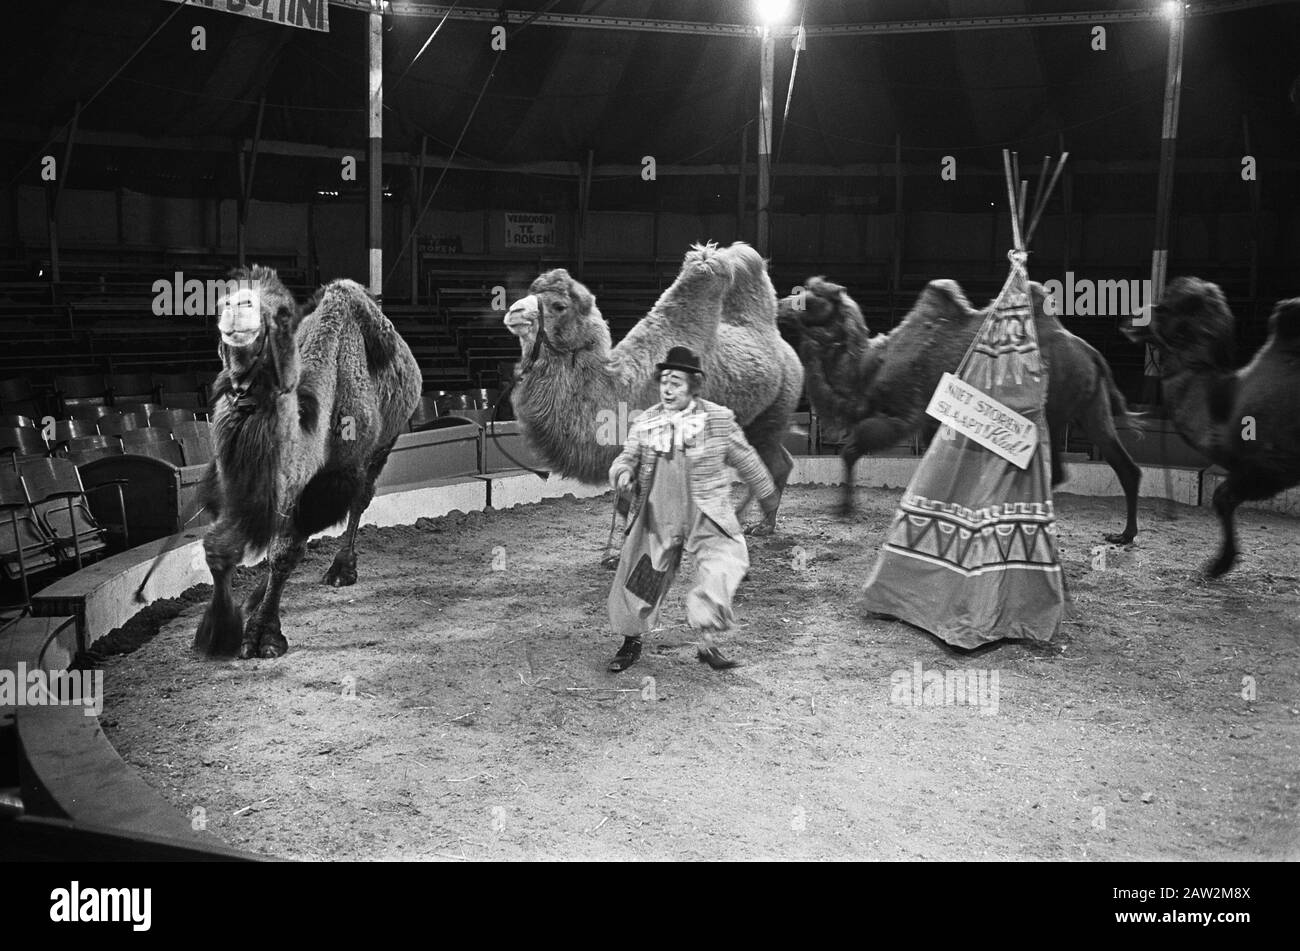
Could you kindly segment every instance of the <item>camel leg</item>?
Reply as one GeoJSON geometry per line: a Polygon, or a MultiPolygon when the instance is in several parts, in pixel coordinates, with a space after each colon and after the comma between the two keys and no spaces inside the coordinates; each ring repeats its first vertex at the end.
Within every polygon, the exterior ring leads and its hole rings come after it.
{"type": "MultiPolygon", "coordinates": [[[[776,488],[778,506],[791,473],[794,467],[794,461],[792,456],[780,440],[755,448],[760,458],[768,469],[776,488]]],[[[756,536],[766,536],[774,533],[776,524],[777,512],[773,510],[772,514],[745,528],[745,533],[756,536]]],[[[748,505],[753,495],[752,490],[747,487],[744,505],[748,505]]]]}
{"type": "Polygon", "coordinates": [[[256,612],[264,597],[268,584],[270,572],[268,571],[258,582],[245,600],[243,606],[243,613],[245,617],[250,617],[256,612]]]}
{"type": "Polygon", "coordinates": [[[1137,514],[1138,496],[1142,475],[1141,471],[1118,437],[1108,403],[1094,402],[1080,421],[1086,437],[1097,446],[1103,458],[1117,475],[1125,495],[1127,518],[1124,531],[1117,534],[1106,534],[1105,541],[1116,544],[1131,544],[1137,533],[1137,514]]]}
{"type": "Polygon", "coordinates": [[[840,516],[847,518],[852,516],[855,511],[855,485],[853,473],[857,462],[864,454],[850,436],[849,442],[845,445],[840,454],[844,468],[841,500],[838,512],[840,516]]]}
{"type": "Polygon", "coordinates": [[[1213,496],[1213,506],[1220,520],[1222,529],[1222,545],[1219,555],[1207,568],[1207,574],[1211,577],[1218,577],[1226,573],[1234,566],[1238,553],[1235,536],[1234,511],[1243,499],[1237,493],[1230,473],[1228,479],[1219,485],[1213,496]]]}
{"type": "Polygon", "coordinates": [[[287,641],[281,633],[280,602],[283,588],[305,551],[307,538],[297,533],[290,524],[273,542],[268,558],[269,570],[265,591],[255,615],[251,616],[243,634],[238,657],[243,660],[254,657],[271,658],[283,655],[287,650],[287,641]]]}
{"type": "Polygon", "coordinates": [[[1054,488],[1065,481],[1065,474],[1061,460],[1062,446],[1054,437],[1050,442],[1050,454],[1051,486],[1054,488]]]}
{"type": "Polygon", "coordinates": [[[373,456],[360,482],[360,489],[350,502],[348,521],[343,540],[330,567],[322,579],[322,583],[335,587],[351,586],[357,581],[355,542],[361,516],[373,498],[375,483],[385,464],[392,447],[392,444],[373,456]]]}
{"type": "Polygon", "coordinates": [[[211,601],[201,620],[194,639],[194,648],[209,657],[231,657],[236,655],[243,627],[243,617],[232,596],[230,575],[242,557],[243,543],[232,525],[219,521],[209,532],[204,542],[206,561],[213,578],[213,592],[211,601]]]}

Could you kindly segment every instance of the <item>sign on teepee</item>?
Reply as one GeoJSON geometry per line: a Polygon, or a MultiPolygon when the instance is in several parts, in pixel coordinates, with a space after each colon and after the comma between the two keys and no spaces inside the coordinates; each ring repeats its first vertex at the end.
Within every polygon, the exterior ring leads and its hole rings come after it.
{"type": "Polygon", "coordinates": [[[943,423],[903,496],[874,569],[865,586],[865,607],[917,625],[955,646],[971,648],[1002,638],[1052,639],[1064,615],[1064,585],[1057,554],[1054,511],[1049,476],[1050,446],[1045,417],[1048,371],[1038,346],[1026,266],[1026,247],[1066,158],[1063,154],[1045,195],[1041,192],[1026,238],[1022,241],[1024,182],[1018,202],[1008,154],[1004,152],[1015,249],[1010,254],[1010,274],[956,374],[944,376],[927,411],[943,423]]]}

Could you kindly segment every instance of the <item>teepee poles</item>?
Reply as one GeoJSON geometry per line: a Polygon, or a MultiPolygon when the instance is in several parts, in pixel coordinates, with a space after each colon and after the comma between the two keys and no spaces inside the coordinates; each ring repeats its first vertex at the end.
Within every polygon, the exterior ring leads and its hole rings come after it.
{"type": "Polygon", "coordinates": [[[1015,186],[1015,174],[1013,170],[1011,153],[1004,148],[1003,152],[1004,168],[1013,233],[1014,250],[1023,251],[1024,247],[1020,225],[1020,216],[1015,186]]]}
{"type": "Polygon", "coordinates": [[[1068,150],[1062,153],[1054,170],[1051,179],[1047,185],[1040,202],[1037,203],[1032,217],[1026,238],[1027,245],[1031,240],[1042,214],[1058,182],[1069,154],[1068,150]]]}
{"type": "Polygon", "coordinates": [[[1012,225],[1014,249],[1021,252],[1027,250],[1043,213],[1059,179],[1069,152],[1062,152],[1049,180],[1047,174],[1050,167],[1050,156],[1044,156],[1043,169],[1035,190],[1033,208],[1026,227],[1027,190],[1028,180],[1018,180],[1019,171],[1018,154],[1003,149],[1003,160],[1012,225]],[[1019,184],[1018,195],[1016,185],[1017,180],[1019,184]]]}

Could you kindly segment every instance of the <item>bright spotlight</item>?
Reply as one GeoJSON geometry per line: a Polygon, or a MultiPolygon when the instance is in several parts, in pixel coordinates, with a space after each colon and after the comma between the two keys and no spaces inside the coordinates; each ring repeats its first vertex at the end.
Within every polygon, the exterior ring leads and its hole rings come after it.
{"type": "Polygon", "coordinates": [[[1166,0],[1162,6],[1163,13],[1167,18],[1174,19],[1182,15],[1184,4],[1178,0],[1166,0]]]}
{"type": "Polygon", "coordinates": [[[791,8],[790,0],[756,0],[756,9],[760,21],[766,25],[774,25],[783,21],[789,16],[791,8]]]}

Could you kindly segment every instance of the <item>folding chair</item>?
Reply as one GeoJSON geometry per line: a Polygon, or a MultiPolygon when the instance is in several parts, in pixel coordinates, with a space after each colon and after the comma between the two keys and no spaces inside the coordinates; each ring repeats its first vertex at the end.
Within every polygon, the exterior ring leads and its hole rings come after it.
{"type": "MultiPolygon", "coordinates": [[[[23,596],[21,609],[0,624],[0,657],[8,646],[3,641],[10,635],[22,636],[24,626],[34,625],[41,634],[52,638],[76,621],[76,617],[35,619],[27,617],[32,611],[31,592],[28,576],[56,566],[52,550],[38,535],[39,526],[32,520],[19,474],[0,469],[0,560],[7,576],[16,568],[23,596]],[[31,543],[25,556],[23,539],[26,535],[31,543]]],[[[19,605],[10,605],[0,609],[7,615],[19,605]]],[[[0,659],[0,668],[7,667],[7,661],[0,659]]]]}
{"type": "Polygon", "coordinates": [[[20,476],[17,472],[0,467],[0,516],[5,524],[0,533],[0,571],[11,580],[22,580],[25,603],[30,604],[30,593],[26,577],[56,567],[57,561],[51,540],[32,514],[20,476]]]}
{"type": "Polygon", "coordinates": [[[97,423],[103,417],[117,414],[118,410],[110,406],[95,404],[79,404],[68,407],[67,418],[85,420],[97,423]]]}
{"type": "Polygon", "coordinates": [[[18,378],[0,381],[0,410],[7,414],[21,414],[38,419],[42,414],[42,402],[34,391],[29,380],[25,378],[18,378]]]}
{"type": "Polygon", "coordinates": [[[430,428],[429,423],[438,417],[437,396],[422,396],[409,422],[410,432],[420,432],[430,428]]]}
{"type": "Polygon", "coordinates": [[[94,435],[98,435],[100,431],[97,423],[88,420],[76,419],[55,420],[52,443],[55,447],[65,444],[74,438],[94,435]]]}
{"type": "Polygon", "coordinates": [[[99,422],[99,430],[101,434],[119,436],[129,431],[145,428],[149,425],[148,417],[144,414],[137,412],[123,412],[102,418],[99,422]]]}
{"type": "Polygon", "coordinates": [[[195,421],[196,411],[184,409],[164,409],[149,415],[148,420],[149,427],[164,429],[170,432],[175,432],[175,428],[182,423],[195,421]]]}
{"type": "Polygon", "coordinates": [[[211,423],[205,421],[180,422],[173,431],[173,438],[181,444],[183,458],[186,466],[205,465],[213,460],[215,453],[215,446],[211,423]]]}
{"type": "MultiPolygon", "coordinates": [[[[91,503],[92,514],[106,533],[111,536],[120,536],[122,540],[122,551],[130,547],[126,499],[124,493],[125,479],[111,479],[95,482],[83,476],[83,483],[87,498],[91,503]],[[95,493],[107,489],[115,490],[117,498],[117,517],[115,521],[112,510],[94,502],[95,493]]],[[[74,438],[68,442],[66,454],[62,456],[77,467],[80,475],[83,467],[98,459],[120,456],[124,454],[121,438],[115,435],[98,435],[74,438]]]]}
{"type": "Polygon", "coordinates": [[[160,412],[163,408],[160,404],[151,402],[127,402],[116,405],[116,409],[123,414],[142,414],[147,417],[148,416],[160,412]]]}
{"type": "Polygon", "coordinates": [[[163,374],[155,373],[153,377],[157,399],[165,407],[181,409],[202,409],[204,405],[197,376],[192,372],[163,374]]]}
{"type": "Polygon", "coordinates": [[[463,392],[446,393],[436,398],[435,405],[440,416],[454,413],[459,415],[461,411],[476,409],[475,404],[470,394],[463,392]]]}
{"type": "Polygon", "coordinates": [[[62,452],[58,453],[61,457],[66,458],[78,467],[94,459],[107,455],[119,455],[124,452],[120,437],[113,435],[91,435],[70,439],[62,452]]]}
{"type": "Polygon", "coordinates": [[[107,403],[107,389],[103,375],[57,376],[54,382],[56,398],[61,416],[66,414],[72,405],[90,404],[103,405],[107,403]]]}
{"type": "Polygon", "coordinates": [[[122,433],[123,447],[126,453],[142,455],[168,462],[179,468],[185,464],[180,444],[173,437],[172,433],[164,429],[148,427],[122,433]]]}
{"type": "Polygon", "coordinates": [[[151,401],[154,397],[155,389],[153,381],[149,373],[133,373],[131,374],[114,374],[109,377],[109,388],[112,398],[113,405],[117,405],[151,401]]]}
{"type": "Polygon", "coordinates": [[[8,456],[11,462],[10,469],[16,471],[18,463],[21,459],[48,456],[49,448],[40,430],[34,427],[0,427],[0,456],[8,456]]]}
{"type": "Polygon", "coordinates": [[[104,533],[91,515],[87,498],[77,468],[66,459],[47,458],[26,461],[20,467],[20,474],[27,501],[42,528],[53,541],[55,554],[60,561],[74,560],[79,571],[83,565],[83,556],[98,553],[107,549],[104,533]]]}

